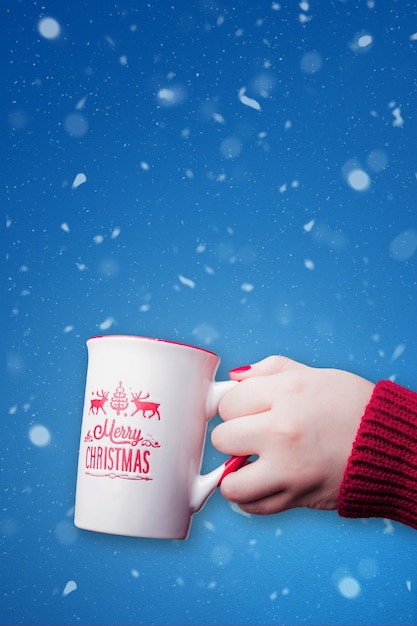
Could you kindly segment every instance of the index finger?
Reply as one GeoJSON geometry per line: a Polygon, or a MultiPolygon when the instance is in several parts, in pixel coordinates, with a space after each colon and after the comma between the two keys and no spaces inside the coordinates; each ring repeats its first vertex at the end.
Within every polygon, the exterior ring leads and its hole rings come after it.
{"type": "Polygon", "coordinates": [[[265,376],[273,374],[281,373],[292,370],[304,369],[308,366],[284,356],[272,355],[262,360],[247,366],[240,367],[233,369],[229,372],[230,376],[233,380],[237,380],[241,381],[256,376],[265,376]]]}

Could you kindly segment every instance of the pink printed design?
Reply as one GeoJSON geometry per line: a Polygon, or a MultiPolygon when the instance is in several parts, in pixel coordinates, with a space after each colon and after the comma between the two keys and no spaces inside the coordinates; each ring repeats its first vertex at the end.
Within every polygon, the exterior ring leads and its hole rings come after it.
{"type": "Polygon", "coordinates": [[[159,421],[160,419],[159,408],[160,404],[152,402],[143,402],[149,397],[149,393],[142,397],[142,391],[139,391],[139,394],[132,394],[133,402],[136,407],[135,411],[130,415],[134,416],[137,412],[142,412],[144,418],[150,419],[155,415],[157,415],[159,421]],[[150,411],[150,415],[146,414],[150,411]]]}
{"type": "Polygon", "coordinates": [[[140,443],[140,445],[146,447],[159,448],[161,444],[148,434],[144,437],[141,430],[121,427],[116,427],[116,422],[114,419],[110,424],[106,418],[104,425],[97,424],[93,431],[94,437],[89,429],[84,438],[84,443],[91,443],[95,441],[95,439],[109,438],[112,444],[123,445],[135,447],[140,443]]]}
{"type": "Polygon", "coordinates": [[[126,410],[129,404],[129,401],[126,394],[121,381],[120,381],[118,386],[111,399],[110,405],[112,409],[116,411],[117,415],[120,415],[120,412],[126,410]]]}
{"type": "MultiPolygon", "coordinates": [[[[159,403],[147,401],[150,394],[142,395],[142,390],[137,393],[131,393],[133,399],[129,401],[121,380],[115,390],[110,401],[110,407],[115,411],[118,416],[127,409],[130,403],[134,404],[135,410],[129,415],[133,416],[141,412],[144,418],[150,419],[155,416],[160,420],[159,403]]],[[[96,397],[90,400],[90,405],[89,414],[98,415],[100,408],[106,416],[106,411],[104,407],[105,403],[108,402],[109,391],[104,391],[102,388],[101,392],[96,391],[96,397]]],[[[127,417],[126,412],[124,417],[127,417]]]]}
{"type": "Polygon", "coordinates": [[[90,472],[86,472],[86,474],[91,476],[98,477],[102,477],[114,479],[117,478],[128,480],[134,480],[151,481],[152,479],[153,478],[137,475],[139,476],[133,476],[125,474],[117,474],[113,473],[103,474],[98,474],[90,472]]]}
{"type": "Polygon", "coordinates": [[[137,392],[130,389],[131,400],[123,385],[123,381],[119,380],[118,386],[114,387],[109,401],[110,390],[93,391],[88,414],[96,418],[95,424],[89,427],[84,437],[85,448],[83,452],[85,471],[87,475],[115,479],[152,481],[151,468],[154,455],[161,446],[154,436],[143,432],[134,416],[142,414],[142,418],[149,420],[155,416],[159,422],[161,418],[159,410],[160,404],[149,400],[149,393],[137,392]],[[101,410],[103,418],[99,420],[101,410]],[[130,404],[134,405],[129,409],[130,404]]]}
{"type": "Polygon", "coordinates": [[[93,430],[93,435],[91,435],[91,431],[89,430],[84,440],[86,442],[102,440],[108,440],[112,445],[137,447],[139,443],[141,446],[159,448],[160,444],[152,436],[148,434],[144,437],[140,428],[132,428],[131,426],[117,425],[115,418],[110,421],[107,417],[103,424],[96,424],[93,430]]]}
{"type": "Polygon", "coordinates": [[[104,392],[102,389],[101,393],[97,391],[96,393],[97,397],[90,400],[90,405],[89,414],[97,415],[100,409],[106,414],[104,407],[104,403],[108,401],[108,392],[104,392]]]}

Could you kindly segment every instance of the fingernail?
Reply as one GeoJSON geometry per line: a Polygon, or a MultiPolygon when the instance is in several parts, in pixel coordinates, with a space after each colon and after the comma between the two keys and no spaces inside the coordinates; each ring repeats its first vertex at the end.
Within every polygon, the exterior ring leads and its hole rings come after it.
{"type": "Polygon", "coordinates": [[[245,366],[238,367],[231,370],[230,369],[230,373],[242,373],[247,371],[251,369],[251,365],[243,365],[245,366]]]}

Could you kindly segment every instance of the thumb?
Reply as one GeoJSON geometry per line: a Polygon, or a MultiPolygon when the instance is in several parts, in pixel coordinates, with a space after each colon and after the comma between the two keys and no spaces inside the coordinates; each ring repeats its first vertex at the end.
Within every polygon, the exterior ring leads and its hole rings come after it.
{"type": "Polygon", "coordinates": [[[297,369],[305,369],[307,366],[284,356],[273,355],[253,364],[243,366],[230,370],[229,375],[232,380],[240,381],[257,376],[265,376],[274,374],[285,371],[297,369]]]}

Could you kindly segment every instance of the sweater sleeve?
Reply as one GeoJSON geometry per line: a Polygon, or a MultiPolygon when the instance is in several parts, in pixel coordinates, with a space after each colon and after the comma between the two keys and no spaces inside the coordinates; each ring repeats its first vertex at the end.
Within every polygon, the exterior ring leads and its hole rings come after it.
{"type": "Polygon", "coordinates": [[[339,493],[338,504],[338,512],[341,516],[354,518],[363,517],[382,517],[401,522],[417,529],[417,394],[386,379],[377,383],[361,422],[345,472],[339,493]]]}

